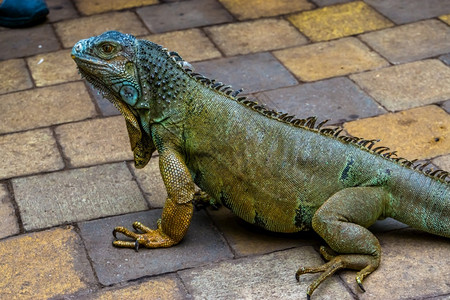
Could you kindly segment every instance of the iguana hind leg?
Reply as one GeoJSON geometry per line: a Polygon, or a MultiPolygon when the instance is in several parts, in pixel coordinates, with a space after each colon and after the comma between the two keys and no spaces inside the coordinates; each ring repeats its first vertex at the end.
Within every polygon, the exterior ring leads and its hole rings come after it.
{"type": "Polygon", "coordinates": [[[380,262],[381,248],[377,238],[366,228],[374,223],[380,216],[384,216],[387,206],[388,196],[382,188],[378,187],[356,187],[341,190],[328,199],[317,211],[314,216],[312,222],[313,229],[327,242],[331,249],[325,247],[321,247],[321,253],[328,262],[322,266],[310,268],[300,267],[296,274],[297,281],[300,275],[308,273],[324,272],[309,286],[307,293],[308,299],[318,285],[337,271],[344,268],[354,269],[359,271],[356,276],[356,281],[363,291],[362,282],[365,277],[377,269],[380,262]]]}

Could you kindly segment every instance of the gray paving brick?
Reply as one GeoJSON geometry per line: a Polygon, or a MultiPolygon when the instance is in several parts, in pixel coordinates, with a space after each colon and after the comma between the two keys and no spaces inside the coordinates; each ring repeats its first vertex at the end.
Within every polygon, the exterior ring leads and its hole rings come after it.
{"type": "Polygon", "coordinates": [[[390,111],[398,111],[450,99],[450,69],[439,60],[431,59],[429,60],[419,61],[354,75],[350,76],[358,85],[378,102],[390,111]]]}
{"type": "Polygon", "coordinates": [[[134,168],[134,163],[130,163],[132,172],[133,172],[139,185],[145,194],[147,200],[153,208],[161,208],[163,207],[167,197],[167,193],[163,182],[161,176],[159,168],[159,157],[157,156],[152,158],[146,167],[142,169],[138,169],[134,168]]]}
{"type": "Polygon", "coordinates": [[[0,239],[11,235],[19,233],[19,227],[18,222],[13,205],[12,204],[11,199],[9,193],[5,184],[0,184],[0,239]]]}
{"type": "Polygon", "coordinates": [[[296,79],[269,53],[259,53],[227,58],[218,59],[209,61],[194,63],[196,71],[210,78],[214,78],[226,84],[231,84],[236,89],[244,88],[244,93],[251,93],[266,90],[295,85],[298,83],[296,79]]]}
{"type": "MultiPolygon", "coordinates": [[[[225,259],[231,259],[232,255],[225,242],[204,212],[195,212],[188,233],[179,244],[171,248],[149,249],[140,249],[138,253],[132,249],[123,249],[115,248],[111,244],[114,239],[111,233],[115,226],[125,226],[131,228],[133,221],[139,221],[148,226],[156,228],[156,222],[161,216],[161,209],[148,211],[81,223],[79,227],[94,268],[101,284],[108,285],[148,276],[166,273],[197,266],[225,259]]],[[[118,238],[123,236],[118,234],[118,238]]]]}
{"type": "Polygon", "coordinates": [[[72,170],[15,179],[12,180],[15,196],[22,218],[25,230],[33,230],[61,224],[142,210],[149,208],[125,163],[114,164],[97,166],[89,168],[72,170]]]}
{"type": "Polygon", "coordinates": [[[449,113],[450,113],[450,100],[447,101],[442,104],[442,106],[444,109],[445,110],[449,113]]]}
{"type": "Polygon", "coordinates": [[[420,20],[431,18],[450,13],[450,0],[429,0],[425,1],[421,0],[363,0],[384,15],[393,21],[398,24],[402,24],[414,22],[420,20]]]}
{"type": "Polygon", "coordinates": [[[79,16],[73,5],[71,1],[63,0],[46,0],[46,3],[50,11],[47,17],[47,19],[51,22],[61,21],[61,20],[74,18],[79,16]]]}
{"type": "Polygon", "coordinates": [[[33,55],[46,52],[58,50],[60,47],[54,32],[49,23],[25,29],[4,30],[0,31],[0,60],[22,57],[33,55]]]}
{"type": "Polygon", "coordinates": [[[450,44],[449,40],[450,32],[450,27],[437,20],[428,20],[414,23],[360,35],[361,39],[367,43],[375,50],[391,62],[396,64],[419,60],[450,52],[450,44]]]}
{"type": "Polygon", "coordinates": [[[450,52],[449,54],[443,55],[439,58],[446,64],[450,66],[450,52]]]}
{"type": "Polygon", "coordinates": [[[10,59],[12,60],[0,61],[0,69],[2,70],[0,73],[0,94],[21,90],[33,87],[33,84],[29,73],[26,67],[25,61],[22,59],[10,59]]]}
{"type": "Polygon", "coordinates": [[[145,7],[137,9],[137,12],[149,29],[154,33],[158,33],[214,24],[229,22],[233,20],[232,16],[219,4],[213,0],[195,0],[193,1],[184,1],[158,5],[145,7]]]}
{"type": "Polygon", "coordinates": [[[327,80],[269,91],[256,95],[260,102],[266,104],[269,108],[273,108],[279,111],[286,112],[290,114],[294,114],[298,117],[305,118],[311,116],[316,116],[321,120],[330,119],[330,124],[340,123],[347,120],[353,120],[382,114],[386,111],[383,109],[357,86],[347,78],[341,77],[327,80]]]}
{"type": "Polygon", "coordinates": [[[102,96],[102,94],[95,89],[91,84],[86,83],[87,88],[89,92],[92,96],[101,112],[102,116],[111,116],[120,115],[120,113],[117,108],[115,108],[113,104],[108,100],[102,96]]]}
{"type": "Polygon", "coordinates": [[[450,250],[450,244],[447,239],[435,236],[411,229],[402,230],[378,235],[382,247],[381,266],[364,281],[364,285],[366,293],[359,292],[355,279],[355,272],[349,271],[343,272],[341,276],[350,287],[354,293],[358,295],[360,299],[428,299],[434,296],[449,294],[450,289],[448,278],[450,278],[450,258],[448,254],[450,250]]]}
{"type": "Polygon", "coordinates": [[[450,171],[450,154],[446,155],[444,155],[439,157],[432,160],[433,164],[437,166],[439,168],[448,171],[450,171]]]}
{"type": "MultiPolygon", "coordinates": [[[[306,246],[265,255],[228,261],[213,265],[179,272],[180,276],[189,292],[195,299],[305,299],[308,285],[319,275],[315,274],[307,274],[302,276],[299,283],[295,279],[295,273],[300,266],[315,266],[323,264],[319,254],[310,247],[306,246]]],[[[322,283],[314,293],[314,299],[354,299],[351,295],[335,276],[322,283]]]]}

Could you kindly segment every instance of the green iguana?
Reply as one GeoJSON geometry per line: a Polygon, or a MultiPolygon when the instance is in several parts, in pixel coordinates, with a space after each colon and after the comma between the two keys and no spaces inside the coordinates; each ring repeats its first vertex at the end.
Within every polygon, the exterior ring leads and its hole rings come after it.
{"type": "Polygon", "coordinates": [[[328,245],[321,247],[321,253],[328,262],[320,267],[300,267],[296,273],[296,278],[305,273],[324,272],[307,289],[307,298],[311,295],[318,285],[339,269],[348,268],[357,270],[356,281],[363,291],[362,280],[379,267],[381,251],[378,239],[366,228],[379,219],[391,217],[415,228],[450,238],[450,174],[442,170],[432,170],[424,164],[398,157],[386,147],[377,146],[375,141],[342,135],[341,129],[323,127],[324,122],[315,126],[316,118],[296,119],[292,116],[274,111],[238,95],[231,87],[193,72],[189,64],[177,54],[149,41],[137,39],[131,35],[110,31],[98,36],[79,41],[72,50],[72,55],[82,76],[109,99],[125,117],[136,167],[141,168],[146,165],[155,150],[159,153],[160,170],[168,195],[157,229],[153,230],[136,221],[132,226],[143,233],[135,233],[123,227],[115,227],[113,234],[122,233],[136,241],[113,241],[114,246],[136,248],[140,245],[150,248],[169,247],[179,243],[187,232],[192,215],[195,183],[202,190],[246,221],[274,232],[295,232],[312,229],[320,235],[328,245]]]}

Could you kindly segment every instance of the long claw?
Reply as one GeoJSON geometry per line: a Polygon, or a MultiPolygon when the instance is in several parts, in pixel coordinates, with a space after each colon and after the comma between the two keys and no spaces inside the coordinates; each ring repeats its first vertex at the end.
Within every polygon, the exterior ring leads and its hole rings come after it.
{"type": "Polygon", "coordinates": [[[138,252],[139,248],[139,243],[136,239],[134,246],[135,251],[138,252]]]}
{"type": "Polygon", "coordinates": [[[357,283],[362,292],[366,292],[365,288],[363,286],[362,282],[361,282],[357,280],[357,283]]]}
{"type": "Polygon", "coordinates": [[[115,239],[117,239],[116,232],[117,232],[115,228],[112,232],[113,235],[115,239]]]}
{"type": "Polygon", "coordinates": [[[311,297],[308,293],[307,295],[307,300],[310,300],[311,298],[311,297]]]}

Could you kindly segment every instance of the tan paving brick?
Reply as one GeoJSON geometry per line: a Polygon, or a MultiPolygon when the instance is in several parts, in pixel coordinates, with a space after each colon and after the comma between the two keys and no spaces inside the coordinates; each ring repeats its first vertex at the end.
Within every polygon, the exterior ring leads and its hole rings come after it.
{"type": "Polygon", "coordinates": [[[33,87],[33,83],[32,82],[24,60],[20,59],[10,59],[12,60],[0,61],[0,70],[2,70],[0,73],[0,94],[27,89],[33,87]]]}
{"type": "Polygon", "coordinates": [[[27,58],[27,62],[34,80],[38,87],[71,81],[79,80],[80,78],[75,64],[70,55],[70,50],[64,50],[45,54],[42,54],[27,58]]]}
{"type": "Polygon", "coordinates": [[[82,82],[75,82],[66,84],[1,95],[0,98],[0,128],[0,133],[5,133],[29,129],[85,119],[96,115],[95,108],[82,82]]]}
{"type": "Polygon", "coordinates": [[[12,181],[15,199],[20,210],[24,228],[30,230],[45,228],[57,225],[138,211],[147,210],[148,206],[130,172],[125,163],[116,163],[65,171],[14,179],[12,181]]]}
{"type": "Polygon", "coordinates": [[[213,40],[218,47],[228,56],[251,53],[256,52],[260,52],[306,44],[308,40],[286,21],[281,19],[263,19],[260,20],[207,27],[205,30],[213,40]]]}
{"type": "Polygon", "coordinates": [[[74,7],[72,3],[72,1],[62,0],[47,0],[45,1],[48,7],[50,12],[47,16],[47,20],[51,23],[62,20],[67,19],[78,17],[78,14],[74,7]]]}
{"type": "Polygon", "coordinates": [[[170,275],[169,276],[159,277],[148,281],[142,282],[117,289],[106,289],[88,298],[91,299],[105,300],[126,299],[159,299],[163,300],[182,299],[187,299],[181,281],[174,276],[170,275]]]}
{"type": "Polygon", "coordinates": [[[450,289],[448,278],[450,278],[450,258],[448,254],[450,250],[450,244],[447,239],[418,231],[409,229],[378,235],[382,246],[381,266],[378,269],[364,280],[365,293],[361,293],[355,281],[355,272],[347,271],[343,272],[341,276],[354,293],[358,295],[359,299],[384,299],[435,299],[434,296],[443,295],[449,295],[450,289]]]}
{"type": "Polygon", "coordinates": [[[80,12],[85,15],[90,15],[113,10],[119,10],[147,5],[151,5],[156,4],[160,1],[156,0],[129,0],[125,1],[121,0],[98,0],[94,1],[88,0],[74,0],[75,4],[80,12]]]}
{"type": "Polygon", "coordinates": [[[354,136],[361,137],[367,139],[380,139],[379,146],[383,145],[398,151],[399,156],[407,158],[411,160],[416,158],[419,159],[432,158],[437,156],[449,154],[450,150],[450,115],[437,106],[432,106],[421,107],[395,113],[391,113],[368,119],[362,119],[343,124],[346,131],[354,136]]]}
{"type": "Polygon", "coordinates": [[[176,51],[187,61],[197,61],[211,59],[221,57],[221,54],[212,43],[200,29],[190,29],[188,30],[178,31],[160,34],[150,35],[143,38],[164,46],[171,51],[176,51]]]}
{"type": "MultiPolygon", "coordinates": [[[[302,276],[299,283],[295,279],[294,274],[300,266],[316,266],[324,263],[319,254],[311,247],[306,246],[255,257],[231,260],[208,266],[179,272],[182,279],[189,293],[196,299],[305,299],[307,287],[319,276],[315,274],[307,274],[302,276]]],[[[321,284],[314,293],[314,299],[354,299],[335,275],[321,284]]]]}
{"type": "Polygon", "coordinates": [[[142,169],[137,169],[132,166],[131,169],[135,176],[138,183],[145,194],[148,201],[153,208],[161,208],[163,207],[167,197],[167,193],[163,182],[161,176],[159,168],[159,157],[152,157],[152,158],[146,167],[142,169]]]}
{"type": "Polygon", "coordinates": [[[390,111],[395,111],[402,110],[446,100],[450,98],[450,69],[440,61],[434,59],[414,62],[350,76],[353,80],[378,102],[390,111]]]}
{"type": "Polygon", "coordinates": [[[273,16],[306,10],[314,8],[314,5],[305,0],[219,0],[234,16],[240,20],[249,19],[256,19],[254,18],[273,16]]]}
{"type": "Polygon", "coordinates": [[[21,133],[11,134],[0,136],[0,152],[2,155],[2,162],[0,165],[0,179],[8,178],[41,172],[63,169],[64,165],[51,131],[48,129],[40,129],[21,133]]]}
{"type": "Polygon", "coordinates": [[[18,221],[16,216],[14,207],[13,207],[9,193],[7,188],[5,184],[0,184],[0,239],[11,235],[19,233],[19,228],[18,221]]]}
{"type": "Polygon", "coordinates": [[[370,45],[376,51],[391,62],[396,64],[419,60],[425,58],[432,57],[450,52],[450,44],[449,40],[450,32],[450,28],[437,20],[427,20],[419,22],[396,27],[361,35],[361,39],[370,45]]]}
{"type": "Polygon", "coordinates": [[[313,41],[324,41],[343,37],[393,26],[393,23],[388,20],[362,1],[356,1],[349,3],[326,7],[310,11],[303,12],[288,17],[289,21],[313,41]]]}
{"type": "Polygon", "coordinates": [[[47,299],[61,295],[74,293],[87,288],[95,282],[92,272],[80,239],[72,227],[66,227],[19,236],[0,241],[0,270],[2,277],[0,283],[1,297],[7,299],[47,299]]]}
{"type": "Polygon", "coordinates": [[[441,169],[448,171],[450,171],[450,155],[443,155],[445,156],[441,156],[432,160],[433,164],[434,164],[441,169]]]}
{"type": "Polygon", "coordinates": [[[333,41],[320,43],[275,51],[274,54],[278,59],[300,79],[304,81],[313,81],[333,77],[345,75],[352,73],[379,68],[389,64],[377,54],[371,50],[356,38],[350,37],[333,41]]]}
{"type": "Polygon", "coordinates": [[[448,15],[444,15],[439,17],[440,20],[441,18],[441,20],[449,25],[450,25],[450,14],[448,15]]]}
{"type": "Polygon", "coordinates": [[[121,116],[101,119],[95,119],[82,122],[66,124],[57,127],[55,130],[63,151],[70,163],[70,165],[75,167],[92,165],[101,163],[128,160],[133,160],[133,154],[131,150],[128,135],[125,124],[125,119],[121,116]]]}
{"type": "Polygon", "coordinates": [[[144,35],[149,33],[138,18],[133,12],[126,11],[124,12],[114,12],[69,20],[60,22],[54,24],[55,29],[61,40],[65,48],[72,48],[75,43],[82,39],[94,36],[110,30],[115,30],[135,35],[144,35]]]}

